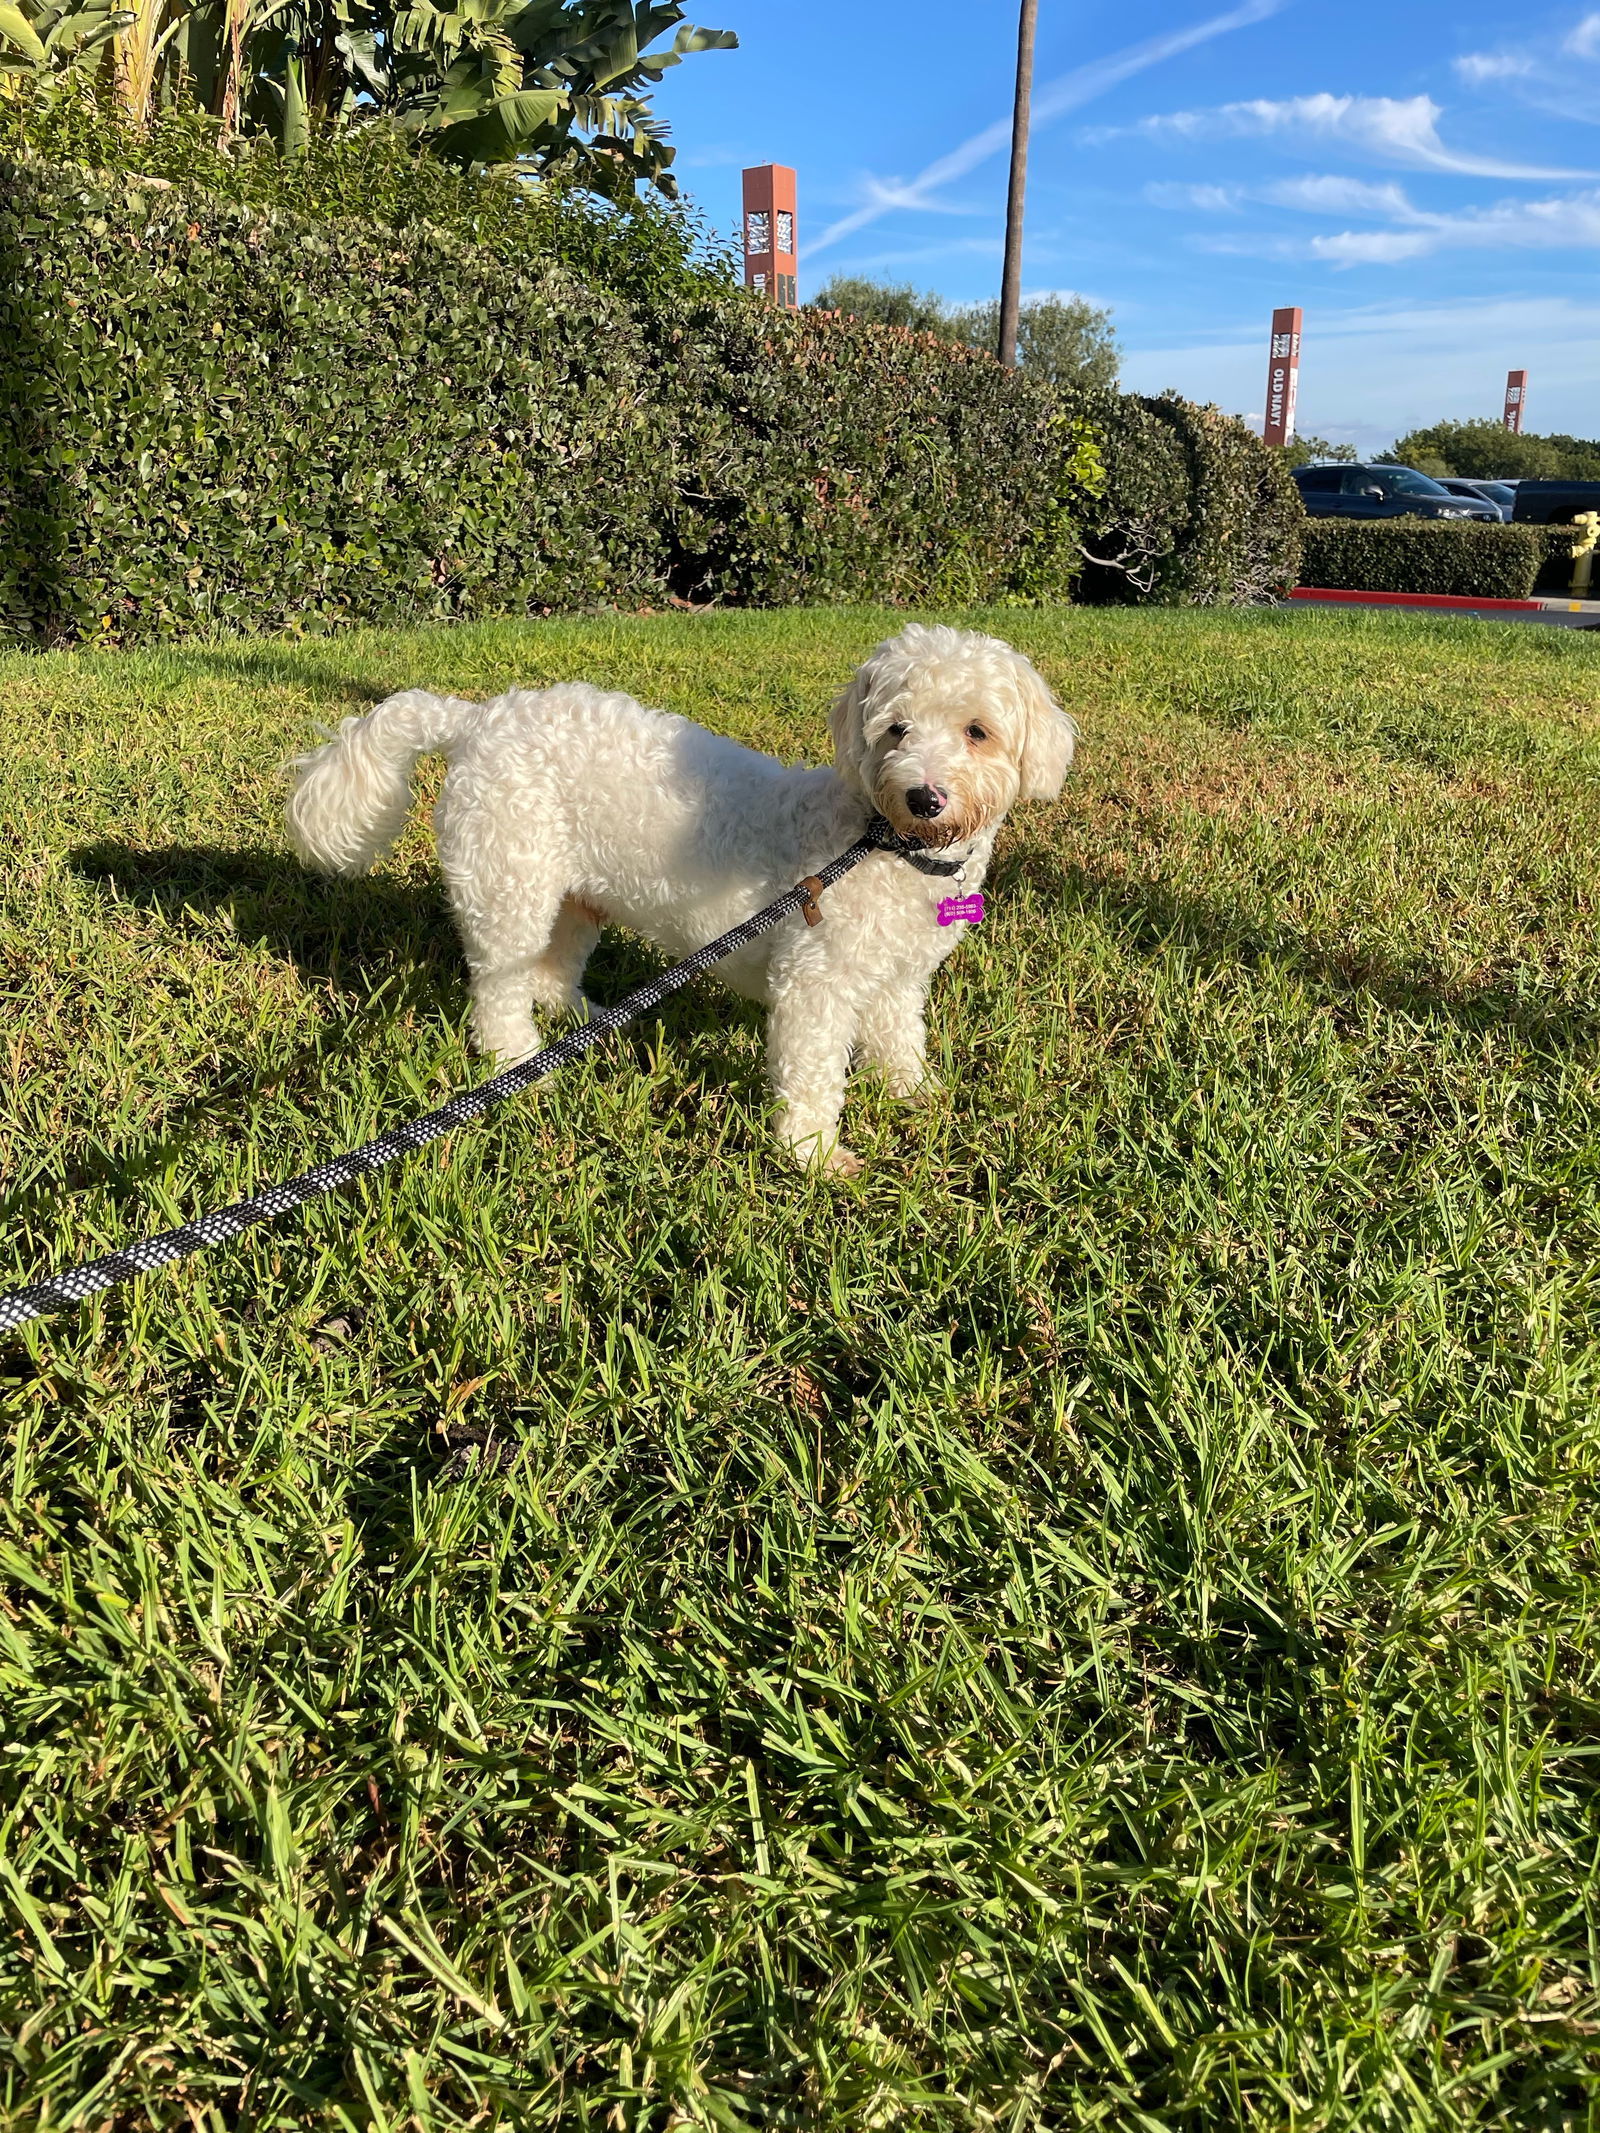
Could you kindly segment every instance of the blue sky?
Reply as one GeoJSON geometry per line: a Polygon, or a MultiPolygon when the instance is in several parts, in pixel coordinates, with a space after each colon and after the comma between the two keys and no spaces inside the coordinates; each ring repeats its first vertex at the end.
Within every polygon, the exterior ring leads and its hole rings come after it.
{"type": "MultiPolygon", "coordinates": [[[[1081,291],[1113,309],[1130,387],[1180,390],[1260,421],[1271,308],[1297,302],[1306,310],[1299,427],[1372,450],[1420,421],[1499,414],[1506,368],[1529,369],[1528,428],[1600,434],[1600,0],[1464,0],[1159,0],[1139,10],[1095,0],[1041,0],[1024,288],[1081,291]]],[[[803,296],[836,270],[910,281],[962,300],[995,293],[999,274],[1015,27],[1014,0],[891,6],[883,0],[704,0],[691,19],[740,33],[742,50],[695,57],[666,76],[656,101],[675,131],[681,181],[721,230],[737,225],[740,167],[773,160],[798,168],[803,296]]]]}

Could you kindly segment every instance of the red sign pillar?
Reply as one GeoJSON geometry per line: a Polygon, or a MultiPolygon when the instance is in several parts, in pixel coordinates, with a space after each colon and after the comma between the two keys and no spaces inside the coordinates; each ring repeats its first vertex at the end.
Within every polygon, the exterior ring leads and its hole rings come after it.
{"type": "Polygon", "coordinates": [[[797,308],[796,172],[784,166],[770,165],[743,170],[743,246],[745,287],[782,308],[797,308]]]}
{"type": "Polygon", "coordinates": [[[1299,307],[1276,308],[1273,314],[1263,438],[1268,444],[1284,446],[1294,435],[1297,386],[1301,347],[1303,313],[1299,307]]]}
{"type": "Polygon", "coordinates": [[[1508,431],[1520,434],[1523,426],[1523,414],[1527,388],[1527,370],[1508,370],[1503,413],[1503,427],[1508,431]]]}

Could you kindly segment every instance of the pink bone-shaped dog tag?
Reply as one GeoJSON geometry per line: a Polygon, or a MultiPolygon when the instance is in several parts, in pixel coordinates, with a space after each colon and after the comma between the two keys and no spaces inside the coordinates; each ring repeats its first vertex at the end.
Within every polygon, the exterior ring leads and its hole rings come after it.
{"type": "Polygon", "coordinates": [[[943,927],[963,920],[975,925],[984,921],[985,907],[983,894],[978,892],[964,897],[942,899],[938,907],[937,916],[938,924],[943,927]]]}

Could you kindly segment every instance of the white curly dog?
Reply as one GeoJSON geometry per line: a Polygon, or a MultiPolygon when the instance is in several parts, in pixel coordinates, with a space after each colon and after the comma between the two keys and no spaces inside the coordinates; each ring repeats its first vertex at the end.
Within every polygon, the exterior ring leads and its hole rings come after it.
{"type": "Polygon", "coordinates": [[[678,958],[729,929],[858,838],[873,813],[939,855],[934,875],[891,853],[874,854],[827,892],[821,925],[793,917],[718,968],[728,986],[768,1007],[768,1061],[782,1139],[800,1156],[846,1172],[859,1166],[836,1138],[852,1052],[908,1097],[926,1078],[924,1007],[931,977],[964,928],[938,922],[941,901],[979,889],[999,825],[1015,800],[1054,798],[1072,763],[1076,730],[1028,660],[998,639],[942,626],[911,625],[873,651],[831,708],[832,767],[791,768],[687,721],[582,683],[509,693],[485,704],[409,690],[344,723],[336,739],[298,760],[287,821],[304,860],[339,875],[364,873],[401,832],[411,800],[409,774],[420,755],[442,750],[450,765],[434,817],[440,862],[469,963],[477,1045],[510,1064],[539,1047],[532,1010],[585,1013],[582,975],[603,923],[621,924],[678,958]]]}

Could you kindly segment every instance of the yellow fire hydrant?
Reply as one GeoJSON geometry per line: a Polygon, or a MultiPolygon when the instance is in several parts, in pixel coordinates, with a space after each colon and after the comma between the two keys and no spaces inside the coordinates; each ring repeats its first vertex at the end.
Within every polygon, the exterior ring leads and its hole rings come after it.
{"type": "Polygon", "coordinates": [[[1574,533],[1580,535],[1570,552],[1574,563],[1571,587],[1572,596],[1580,598],[1588,597],[1590,591],[1595,551],[1600,538],[1600,512],[1588,512],[1577,516],[1572,523],[1574,533]]]}

